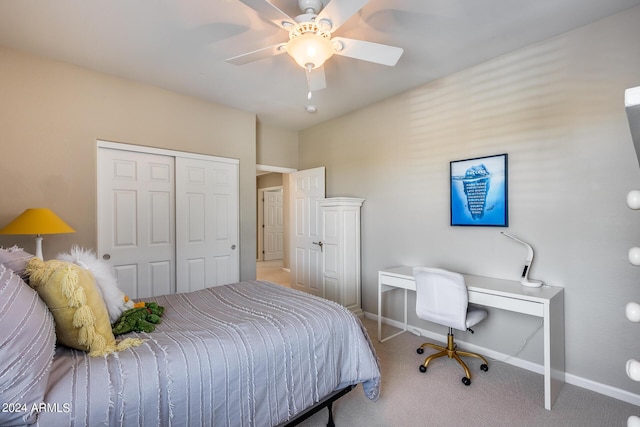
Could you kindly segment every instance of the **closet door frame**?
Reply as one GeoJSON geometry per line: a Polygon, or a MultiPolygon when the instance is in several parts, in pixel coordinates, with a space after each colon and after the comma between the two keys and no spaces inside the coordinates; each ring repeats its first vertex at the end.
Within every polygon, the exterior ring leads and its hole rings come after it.
{"type": "MultiPolygon", "coordinates": [[[[240,274],[240,259],[239,255],[240,251],[239,238],[240,228],[239,201],[239,160],[237,159],[206,155],[173,150],[150,147],[101,140],[97,140],[97,151],[96,149],[97,165],[100,161],[100,149],[104,148],[117,150],[160,155],[174,158],[174,167],[176,158],[194,159],[199,160],[211,161],[236,165],[237,169],[236,178],[238,180],[235,184],[237,191],[235,199],[236,207],[236,217],[235,235],[236,247],[235,249],[237,264],[230,275],[236,279],[232,281],[238,281],[240,274]]],[[[101,214],[99,208],[97,211],[97,250],[98,256],[101,256],[100,228],[101,214]]],[[[173,226],[175,231],[179,213],[176,210],[174,223],[173,226]]],[[[98,184],[97,193],[97,198],[102,197],[100,189],[98,184]]],[[[173,183],[175,190],[176,180],[174,175],[173,183]]],[[[177,250],[177,242],[174,242],[174,250],[177,250]]],[[[177,265],[174,269],[174,274],[176,273],[177,265]]],[[[175,239],[177,241],[179,237],[177,235],[175,239]]],[[[175,259],[178,260],[177,252],[175,259]]],[[[177,285],[178,290],[181,287],[177,285]]],[[[174,288],[173,292],[177,291],[174,288]]]]}

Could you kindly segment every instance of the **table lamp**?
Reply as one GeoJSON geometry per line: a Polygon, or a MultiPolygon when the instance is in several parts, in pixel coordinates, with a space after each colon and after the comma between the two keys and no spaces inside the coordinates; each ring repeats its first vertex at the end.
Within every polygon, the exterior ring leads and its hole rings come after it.
{"type": "Polygon", "coordinates": [[[500,232],[505,236],[525,246],[528,252],[523,271],[521,277],[520,281],[523,286],[536,288],[542,286],[544,282],[537,280],[531,280],[528,276],[530,267],[533,260],[534,254],[533,248],[527,243],[511,235],[504,232],[500,232]]]}
{"type": "Polygon", "coordinates": [[[48,208],[32,208],[26,210],[0,231],[0,234],[23,235],[36,235],[36,251],[35,256],[43,260],[42,247],[42,234],[55,234],[72,233],[76,231],[67,224],[48,208]]]}

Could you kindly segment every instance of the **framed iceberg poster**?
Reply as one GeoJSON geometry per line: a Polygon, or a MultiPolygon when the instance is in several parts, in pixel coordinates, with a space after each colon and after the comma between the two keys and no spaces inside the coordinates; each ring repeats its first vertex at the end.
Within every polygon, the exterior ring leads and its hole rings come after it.
{"type": "Polygon", "coordinates": [[[506,153],[492,156],[453,161],[450,162],[450,202],[451,226],[487,226],[508,227],[508,178],[507,173],[508,167],[508,157],[506,153]]]}

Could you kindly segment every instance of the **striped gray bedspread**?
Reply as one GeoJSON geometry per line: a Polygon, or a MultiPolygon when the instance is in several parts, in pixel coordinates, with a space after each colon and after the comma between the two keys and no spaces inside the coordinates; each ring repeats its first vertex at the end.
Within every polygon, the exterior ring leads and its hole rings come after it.
{"type": "Polygon", "coordinates": [[[311,406],[333,391],[351,384],[362,383],[364,392],[371,400],[377,400],[380,386],[379,365],[369,338],[358,318],[343,307],[330,301],[266,282],[243,282],[194,292],[144,299],[165,306],[163,322],[152,333],[128,334],[146,339],[141,346],[103,357],[90,357],[84,352],[61,347],[56,350],[46,401],[48,409],[39,415],[38,424],[43,426],[272,426],[286,421],[299,412],[311,406]]]}

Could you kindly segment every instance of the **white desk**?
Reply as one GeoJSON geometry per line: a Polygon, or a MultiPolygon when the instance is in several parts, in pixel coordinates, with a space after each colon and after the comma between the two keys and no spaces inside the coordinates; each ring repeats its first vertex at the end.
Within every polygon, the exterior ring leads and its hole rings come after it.
{"type": "MultiPolygon", "coordinates": [[[[464,275],[469,293],[469,302],[479,305],[507,310],[543,318],[544,330],[544,364],[545,408],[549,411],[565,381],[564,305],[564,289],[559,287],[544,286],[540,288],[531,288],[522,286],[518,281],[514,281],[469,275],[464,275]]],[[[407,266],[401,266],[381,270],[378,274],[378,339],[382,342],[394,337],[407,330],[407,290],[417,290],[411,267],[407,266]],[[404,330],[382,339],[382,297],[384,293],[395,289],[404,289],[404,330]]]]}

